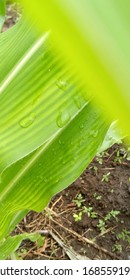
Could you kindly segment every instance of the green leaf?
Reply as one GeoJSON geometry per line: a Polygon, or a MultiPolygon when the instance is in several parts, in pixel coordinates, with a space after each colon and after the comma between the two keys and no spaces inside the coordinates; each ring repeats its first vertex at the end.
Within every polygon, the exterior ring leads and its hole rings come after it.
{"type": "Polygon", "coordinates": [[[5,240],[1,242],[0,243],[0,260],[4,260],[6,259],[14,252],[18,249],[20,245],[23,240],[28,239],[33,242],[38,241],[41,246],[43,242],[43,239],[40,234],[36,233],[25,233],[23,234],[11,237],[9,237],[5,240]]]}
{"type": "Polygon", "coordinates": [[[6,32],[1,34],[0,39],[0,94],[0,103],[1,107],[0,114],[0,173],[8,166],[38,148],[56,133],[58,133],[63,125],[68,122],[70,118],[77,113],[79,109],[86,101],[84,97],[84,92],[77,84],[74,74],[55,52],[52,48],[48,38],[48,33],[46,33],[41,36],[35,29],[33,25],[30,25],[24,17],[16,26],[6,32]]]}
{"type": "Polygon", "coordinates": [[[5,18],[6,6],[6,0],[0,0],[0,32],[2,29],[5,18]]]}
{"type": "Polygon", "coordinates": [[[56,53],[48,40],[48,33],[42,35],[35,30],[34,26],[29,24],[24,18],[13,28],[0,36],[0,47],[1,51],[0,58],[1,63],[0,82],[1,80],[0,90],[1,94],[0,99],[1,104],[0,119],[0,169],[1,171],[8,166],[4,171],[1,178],[0,191],[0,237],[1,239],[10,233],[23,216],[30,210],[41,211],[46,205],[53,195],[66,187],[76,179],[91,161],[100,147],[109,126],[105,121],[99,109],[95,110],[90,101],[86,101],[86,93],[79,85],[74,72],[61,58],[59,53],[56,53]]]}
{"type": "Polygon", "coordinates": [[[69,122],[61,128],[59,132],[52,137],[49,141],[31,154],[25,158],[15,163],[4,171],[1,179],[2,181],[0,187],[0,238],[3,238],[9,231],[12,220],[16,214],[23,210],[30,210],[41,211],[47,204],[53,195],[62,190],[75,180],[92,160],[103,140],[107,130],[108,126],[104,120],[100,111],[94,110],[90,102],[81,107],[69,122]]]}
{"type": "Polygon", "coordinates": [[[130,8],[130,1],[114,0],[79,0],[47,0],[49,1],[38,0],[36,5],[35,1],[25,0],[21,0],[28,13],[37,23],[40,31],[44,28],[52,31],[51,34],[56,48],[61,51],[68,60],[75,68],[82,82],[85,86],[87,90],[86,93],[90,95],[94,95],[98,105],[100,105],[106,116],[113,120],[119,119],[119,124],[122,128],[125,134],[130,136],[129,120],[130,116],[130,92],[129,94],[130,84],[129,74],[130,72],[130,50],[129,52],[130,38],[129,34],[130,30],[130,18],[129,14],[130,8]]]}
{"type": "Polygon", "coordinates": [[[6,233],[7,237],[14,229],[23,218],[27,215],[28,211],[26,210],[21,210],[23,211],[18,211],[17,213],[13,215],[11,221],[7,230],[7,235],[6,233]]]}
{"type": "Polygon", "coordinates": [[[119,129],[118,124],[117,122],[113,122],[109,128],[106,134],[103,142],[101,146],[98,150],[98,153],[100,153],[106,150],[116,143],[120,144],[121,142],[122,144],[122,139],[126,137],[125,136],[119,129]]]}
{"type": "Polygon", "coordinates": [[[79,176],[89,162],[91,161],[103,139],[108,128],[100,113],[95,111],[93,107],[86,100],[84,91],[79,87],[74,74],[60,58],[49,44],[48,39],[48,33],[42,36],[35,30],[33,25],[29,25],[25,17],[17,25],[5,33],[1,35],[0,39],[1,55],[1,70],[0,75],[1,85],[0,89],[1,93],[0,100],[1,104],[0,119],[0,165],[1,171],[5,168],[10,165],[2,174],[0,188],[0,237],[2,238],[10,233],[16,225],[30,209],[41,211],[54,194],[66,187],[79,176]],[[34,112],[36,116],[35,120],[30,124],[24,127],[24,124],[29,121],[27,117],[30,113],[32,119],[34,112]],[[19,158],[24,158],[15,163],[19,158]]]}

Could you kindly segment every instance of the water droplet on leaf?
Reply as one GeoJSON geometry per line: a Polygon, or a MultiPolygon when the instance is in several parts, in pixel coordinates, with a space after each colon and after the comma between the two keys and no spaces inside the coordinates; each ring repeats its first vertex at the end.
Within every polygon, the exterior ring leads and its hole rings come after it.
{"type": "Polygon", "coordinates": [[[89,134],[94,137],[97,137],[98,133],[98,130],[92,130],[92,132],[91,130],[89,134]]]}
{"type": "Polygon", "coordinates": [[[68,123],[71,118],[68,112],[67,111],[67,110],[62,111],[64,112],[60,112],[57,118],[56,122],[59,128],[60,127],[61,128],[68,123]]]}
{"type": "Polygon", "coordinates": [[[84,124],[80,124],[80,129],[83,129],[84,128],[84,124]]]}
{"type": "Polygon", "coordinates": [[[48,181],[48,179],[46,178],[44,178],[44,182],[47,183],[48,181]]]}
{"type": "Polygon", "coordinates": [[[64,91],[66,90],[67,86],[67,82],[64,80],[59,80],[61,79],[57,80],[56,84],[58,87],[60,89],[64,91]]]}
{"type": "Polygon", "coordinates": [[[57,179],[56,178],[55,183],[58,183],[59,181],[59,179],[57,179]]]}
{"type": "Polygon", "coordinates": [[[28,116],[26,116],[22,119],[21,119],[19,123],[22,128],[26,128],[33,124],[34,121],[36,116],[34,113],[29,114],[28,116]]]}

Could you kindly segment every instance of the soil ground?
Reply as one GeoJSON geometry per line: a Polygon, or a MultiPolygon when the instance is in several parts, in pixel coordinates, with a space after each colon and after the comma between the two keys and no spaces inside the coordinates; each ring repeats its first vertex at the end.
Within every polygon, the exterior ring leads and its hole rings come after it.
{"type": "Polygon", "coordinates": [[[51,201],[46,209],[41,213],[30,212],[24,220],[19,224],[15,230],[17,234],[25,232],[40,232],[44,237],[44,245],[38,249],[37,244],[29,241],[24,241],[18,251],[18,255],[25,259],[83,259],[87,258],[92,259],[130,259],[130,172],[130,165],[129,156],[122,146],[115,145],[100,156],[94,158],[92,162],[79,178],[67,188],[55,196],[51,201]]]}
{"type": "MultiPolygon", "coordinates": [[[[59,259],[57,260],[70,259],[130,259],[130,173],[130,165],[129,156],[123,146],[115,145],[97,158],[96,156],[93,161],[78,179],[66,189],[55,196],[51,201],[47,208],[41,213],[36,213],[31,211],[17,227],[13,233],[18,234],[25,232],[33,232],[38,231],[43,235],[44,243],[42,247],[38,248],[37,243],[33,243],[27,240],[22,243],[18,251],[18,256],[23,259],[59,259]]],[[[7,5],[7,16],[3,31],[15,24],[20,15],[19,8],[16,4],[11,5],[7,5]]]]}

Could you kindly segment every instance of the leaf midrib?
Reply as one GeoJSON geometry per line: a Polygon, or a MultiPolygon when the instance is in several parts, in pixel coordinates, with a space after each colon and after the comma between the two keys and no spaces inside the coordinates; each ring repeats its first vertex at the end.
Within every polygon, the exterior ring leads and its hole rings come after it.
{"type": "Polygon", "coordinates": [[[17,75],[22,69],[35,53],[42,45],[46,40],[48,38],[49,34],[49,32],[47,32],[44,34],[45,35],[41,37],[37,40],[36,41],[32,46],[24,55],[13,68],[2,82],[0,86],[0,93],[1,95],[8,86],[11,82],[17,75]]]}

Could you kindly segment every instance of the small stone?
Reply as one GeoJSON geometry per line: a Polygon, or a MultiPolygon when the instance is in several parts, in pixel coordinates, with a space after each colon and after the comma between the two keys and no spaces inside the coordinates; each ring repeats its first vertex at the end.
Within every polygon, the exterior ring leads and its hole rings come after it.
{"type": "Polygon", "coordinates": [[[82,180],[81,179],[81,183],[84,183],[86,181],[82,180]]]}

